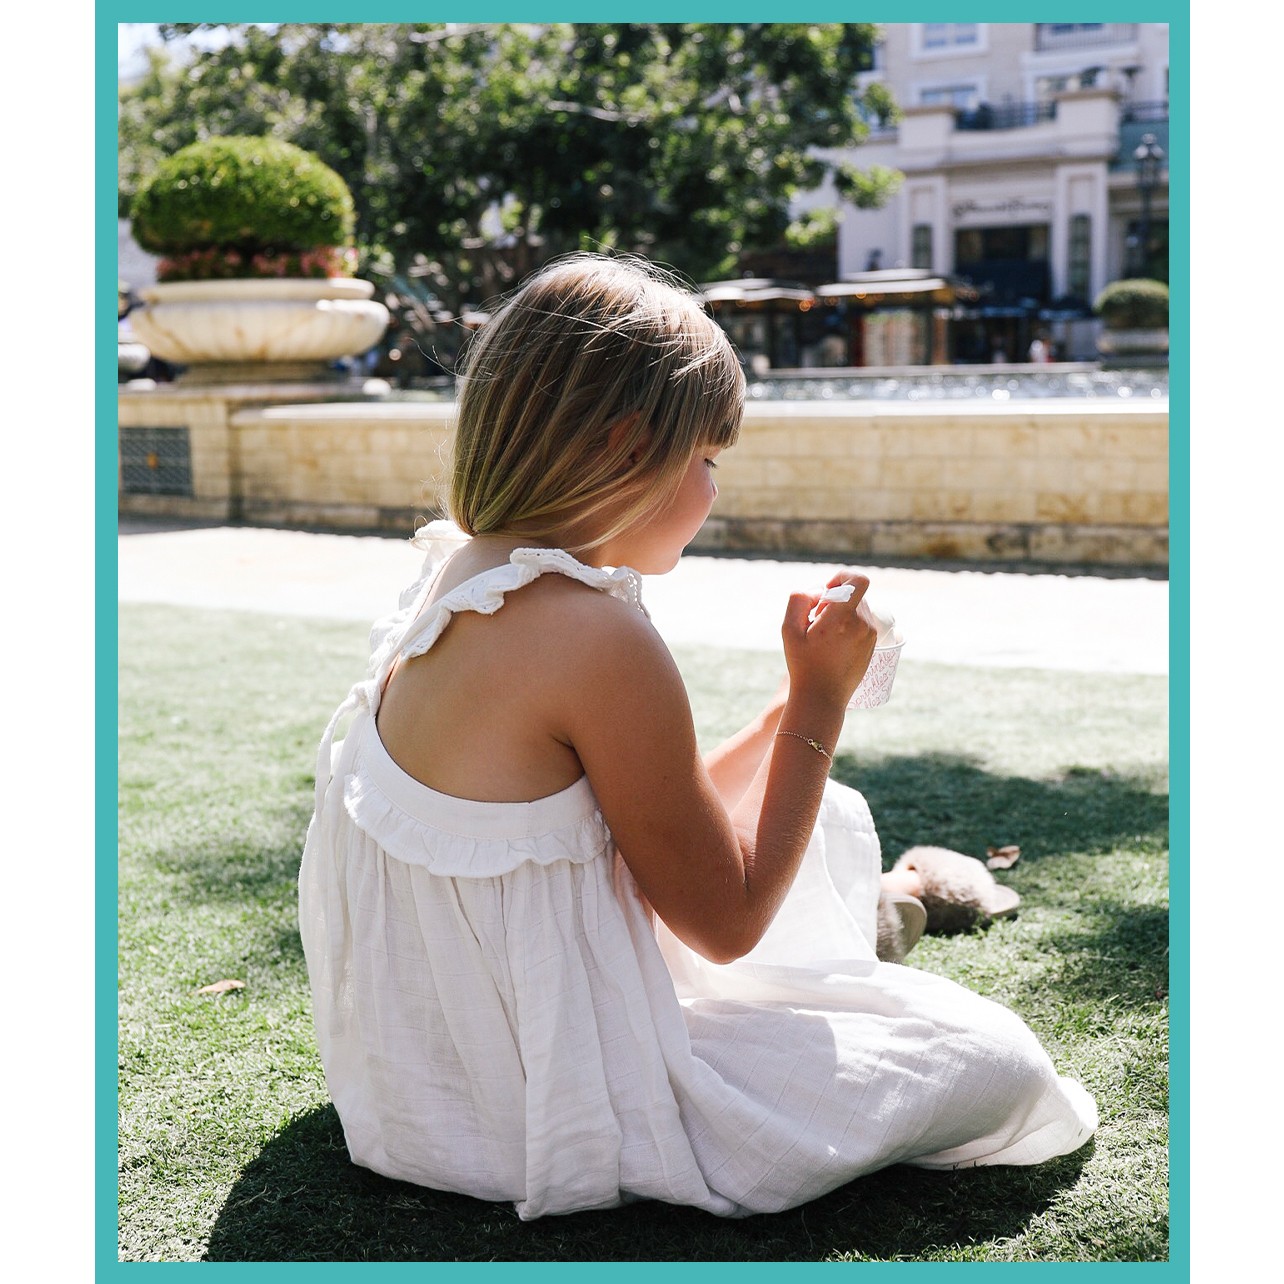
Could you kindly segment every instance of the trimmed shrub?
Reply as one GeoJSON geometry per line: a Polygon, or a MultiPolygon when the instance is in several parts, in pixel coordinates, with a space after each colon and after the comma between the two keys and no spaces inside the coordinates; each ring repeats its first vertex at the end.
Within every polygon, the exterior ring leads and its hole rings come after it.
{"type": "Polygon", "coordinates": [[[134,237],[144,249],[163,257],[157,273],[161,279],[205,279],[236,276],[329,275],[351,270],[351,242],[355,216],[351,193],[342,178],[310,152],[276,138],[232,137],[211,138],[185,147],[161,163],[137,193],[130,212],[134,237]]]}
{"type": "Polygon", "coordinates": [[[1107,328],[1115,330],[1126,329],[1155,329],[1167,327],[1169,311],[1169,288],[1165,283],[1155,280],[1138,278],[1117,280],[1105,286],[1094,301],[1094,312],[1101,316],[1107,328]]]}

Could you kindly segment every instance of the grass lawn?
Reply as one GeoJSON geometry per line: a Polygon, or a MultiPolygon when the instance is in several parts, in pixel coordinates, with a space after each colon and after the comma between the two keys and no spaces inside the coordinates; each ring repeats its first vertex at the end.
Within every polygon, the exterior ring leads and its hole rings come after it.
{"type": "MultiPolygon", "coordinates": [[[[1094,1142],[1077,1154],[1036,1168],[992,1168],[949,1174],[898,1167],[856,1181],[796,1211],[733,1222],[655,1203],[521,1224],[512,1209],[390,1181],[350,1165],[325,1088],[312,1032],[305,968],[296,928],[296,876],[311,803],[314,750],[327,717],[365,666],[364,626],[162,607],[122,606],[120,616],[119,1256],[125,1260],[510,1260],[867,1261],[1165,1260],[1167,1256],[1167,681],[1161,678],[962,668],[903,661],[890,705],[850,717],[833,772],[869,797],[888,866],[905,846],[925,841],[983,855],[986,845],[1020,844],[1021,862],[1002,877],[1024,897],[1019,917],[972,936],[925,939],[909,961],[1003,1001],[1030,1022],[1061,1070],[1078,1078],[1097,1096],[1102,1122],[1094,1142]],[[245,986],[215,995],[196,991],[225,978],[245,986]]],[[[708,746],[737,727],[775,686],[779,662],[761,653],[688,649],[677,654],[708,746]]]]}

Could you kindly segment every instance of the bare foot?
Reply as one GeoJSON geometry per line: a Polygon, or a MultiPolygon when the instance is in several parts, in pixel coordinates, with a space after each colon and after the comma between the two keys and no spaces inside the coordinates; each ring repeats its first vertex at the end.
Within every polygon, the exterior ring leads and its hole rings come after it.
{"type": "Polygon", "coordinates": [[[911,869],[900,868],[881,873],[881,887],[884,892],[922,897],[923,889],[922,881],[918,872],[911,869]]]}

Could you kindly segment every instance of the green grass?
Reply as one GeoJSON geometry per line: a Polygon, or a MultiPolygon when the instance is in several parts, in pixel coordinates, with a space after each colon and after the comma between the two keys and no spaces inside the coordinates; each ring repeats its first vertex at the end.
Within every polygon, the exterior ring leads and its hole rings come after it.
{"type": "MultiPolygon", "coordinates": [[[[1020,843],[1022,861],[1004,876],[1024,897],[1020,916],[972,936],[924,939],[909,961],[1008,1003],[1031,1023],[1061,1069],[1087,1084],[1102,1111],[1096,1140],[1078,1154],[1034,1168],[992,1168],[945,1175],[900,1166],[856,1181],[796,1211],[732,1222],[655,1203],[521,1224],[512,1209],[383,1179],[349,1164],[315,1049],[294,905],[298,862],[312,800],[313,753],[325,720],[365,665],[363,626],[160,607],[123,606],[120,615],[119,1257],[126,1260],[511,1260],[868,1261],[1164,1260],[1167,1256],[1167,847],[1166,680],[903,663],[890,705],[850,717],[833,772],[869,797],[889,864],[904,846],[926,841],[980,854],[988,844],[1020,843]],[[226,977],[246,987],[211,997],[196,990],[226,977]]],[[[734,729],[776,685],[777,661],[757,653],[687,649],[678,654],[706,745],[734,729]]]]}

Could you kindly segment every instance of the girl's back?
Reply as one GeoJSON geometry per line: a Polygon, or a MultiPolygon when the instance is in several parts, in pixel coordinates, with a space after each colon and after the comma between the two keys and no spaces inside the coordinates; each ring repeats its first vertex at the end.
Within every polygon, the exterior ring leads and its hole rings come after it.
{"type": "MultiPolygon", "coordinates": [[[[395,667],[380,706],[379,731],[391,756],[410,776],[446,794],[484,801],[528,801],[565,789],[584,773],[566,738],[564,708],[584,695],[574,686],[573,648],[580,643],[604,640],[609,621],[602,618],[629,608],[573,579],[556,574],[541,576],[494,614],[460,611],[430,650],[395,667]]],[[[498,549],[481,540],[485,547],[465,547],[443,566],[423,609],[432,613],[437,603],[507,564],[512,545],[498,549]]]]}

